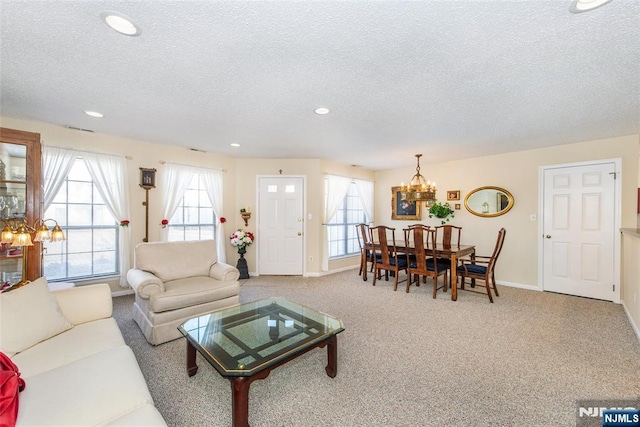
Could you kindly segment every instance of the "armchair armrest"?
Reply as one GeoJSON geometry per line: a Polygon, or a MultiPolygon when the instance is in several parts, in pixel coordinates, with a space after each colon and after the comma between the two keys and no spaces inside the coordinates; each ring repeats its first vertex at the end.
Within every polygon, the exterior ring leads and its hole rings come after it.
{"type": "Polygon", "coordinates": [[[462,265],[479,264],[486,265],[484,264],[488,265],[490,261],[490,257],[478,256],[476,256],[475,259],[461,259],[460,261],[462,265]]]}
{"type": "Polygon", "coordinates": [[[221,281],[238,281],[240,274],[238,269],[230,265],[221,262],[217,262],[211,266],[209,274],[210,277],[221,281]]]}
{"type": "Polygon", "coordinates": [[[111,291],[107,283],[100,284],[88,285],[54,291],[53,292],[62,313],[73,325],[77,325],[88,322],[111,317],[112,315],[113,305],[111,291]]]}
{"type": "Polygon", "coordinates": [[[137,295],[144,299],[149,299],[151,296],[165,291],[164,284],[159,278],[151,273],[138,269],[130,269],[127,273],[127,280],[129,284],[134,290],[137,295]]]}

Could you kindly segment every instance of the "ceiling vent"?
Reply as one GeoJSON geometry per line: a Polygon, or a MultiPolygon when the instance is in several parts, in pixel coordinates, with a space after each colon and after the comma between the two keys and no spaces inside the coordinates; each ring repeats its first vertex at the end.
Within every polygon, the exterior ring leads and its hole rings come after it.
{"type": "Polygon", "coordinates": [[[89,129],[80,128],[68,125],[65,125],[64,127],[71,130],[75,130],[84,132],[93,133],[94,133],[94,131],[89,129]]]}

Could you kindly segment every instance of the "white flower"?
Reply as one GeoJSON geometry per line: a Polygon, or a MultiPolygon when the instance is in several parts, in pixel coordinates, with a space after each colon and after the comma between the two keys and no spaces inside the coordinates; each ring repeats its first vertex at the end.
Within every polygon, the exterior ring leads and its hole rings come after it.
{"type": "Polygon", "coordinates": [[[252,244],[254,239],[254,235],[250,232],[246,232],[240,229],[236,230],[230,237],[230,242],[232,246],[237,247],[241,249],[252,244]]]}

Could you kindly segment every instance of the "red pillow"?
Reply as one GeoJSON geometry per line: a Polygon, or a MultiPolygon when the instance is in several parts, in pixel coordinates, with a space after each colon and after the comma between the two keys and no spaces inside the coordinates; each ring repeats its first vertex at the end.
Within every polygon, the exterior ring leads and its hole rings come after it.
{"type": "Polygon", "coordinates": [[[5,353],[0,352],[0,426],[15,426],[19,407],[19,392],[23,391],[25,387],[25,382],[21,377],[17,367],[5,353]]]}

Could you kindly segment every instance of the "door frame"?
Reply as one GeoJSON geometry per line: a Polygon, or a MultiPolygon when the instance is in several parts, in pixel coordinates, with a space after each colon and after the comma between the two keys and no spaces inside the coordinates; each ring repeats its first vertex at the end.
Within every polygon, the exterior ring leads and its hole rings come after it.
{"type": "MultiPolygon", "coordinates": [[[[263,174],[259,175],[256,175],[256,198],[255,202],[256,210],[255,214],[256,232],[260,232],[259,227],[260,221],[258,220],[260,216],[260,187],[261,179],[286,178],[298,178],[302,179],[303,190],[302,201],[302,211],[301,215],[303,220],[302,251],[302,277],[307,277],[307,271],[306,242],[307,228],[306,214],[307,208],[307,179],[306,175],[293,175],[271,174],[263,174]]],[[[257,245],[256,256],[256,276],[260,275],[260,249],[257,245]]],[[[260,239],[257,239],[256,244],[260,245],[260,239]]]]}
{"type": "Polygon", "coordinates": [[[609,159],[603,159],[579,162],[545,165],[539,167],[538,200],[538,205],[539,209],[538,216],[538,237],[537,241],[538,247],[538,290],[544,291],[544,250],[543,252],[544,240],[544,179],[545,171],[553,169],[559,169],[569,167],[581,167],[609,163],[613,163],[616,175],[614,182],[614,219],[613,238],[614,264],[613,276],[615,288],[613,295],[612,302],[620,304],[621,276],[621,270],[620,266],[621,258],[621,237],[619,231],[621,227],[622,195],[622,158],[611,158],[609,159]]]}

